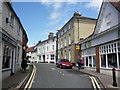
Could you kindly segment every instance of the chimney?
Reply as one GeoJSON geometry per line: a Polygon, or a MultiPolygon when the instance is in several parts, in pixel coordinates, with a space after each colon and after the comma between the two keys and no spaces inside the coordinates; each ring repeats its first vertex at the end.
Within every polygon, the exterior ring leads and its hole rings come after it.
{"type": "Polygon", "coordinates": [[[48,40],[49,39],[54,37],[54,33],[50,32],[48,36],[48,40]]]}
{"type": "Polygon", "coordinates": [[[81,16],[80,12],[78,11],[74,13],[74,17],[81,16]]]}

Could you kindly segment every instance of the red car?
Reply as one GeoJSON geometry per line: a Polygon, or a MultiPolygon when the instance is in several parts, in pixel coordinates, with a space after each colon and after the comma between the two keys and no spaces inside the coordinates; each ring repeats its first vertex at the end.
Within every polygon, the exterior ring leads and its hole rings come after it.
{"type": "Polygon", "coordinates": [[[58,59],[56,63],[57,67],[64,68],[68,68],[72,69],[73,64],[68,60],[66,59],[58,59]]]}

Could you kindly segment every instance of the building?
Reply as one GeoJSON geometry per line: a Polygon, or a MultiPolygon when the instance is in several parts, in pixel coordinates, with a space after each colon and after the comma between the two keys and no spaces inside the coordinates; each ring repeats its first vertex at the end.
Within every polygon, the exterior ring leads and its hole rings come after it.
{"type": "Polygon", "coordinates": [[[32,47],[31,54],[31,61],[32,63],[36,63],[37,61],[37,47],[35,45],[33,49],[32,47]]]}
{"type": "Polygon", "coordinates": [[[112,75],[112,68],[116,68],[117,72],[117,77],[119,77],[120,75],[120,42],[120,9],[120,2],[111,2],[108,0],[104,0],[104,2],[103,2],[99,13],[98,20],[96,24],[96,26],[93,34],[81,42],[82,57],[84,57],[85,63],[85,65],[83,65],[87,68],[85,69],[94,70],[98,72],[110,75],[112,75]]]}
{"type": "Polygon", "coordinates": [[[48,39],[43,41],[39,41],[37,45],[36,44],[37,50],[37,62],[51,63],[55,63],[56,61],[56,36],[54,36],[54,33],[50,32],[48,36],[48,39]]]}
{"type": "Polygon", "coordinates": [[[77,59],[80,55],[79,56],[80,48],[80,47],[78,43],[85,38],[92,34],[95,26],[96,20],[96,19],[86,17],[82,16],[79,12],[75,12],[72,18],[59,30],[58,29],[57,36],[57,43],[58,43],[57,47],[57,51],[56,53],[58,54],[57,58],[63,58],[67,59],[73,63],[76,63],[77,59]]]}
{"type": "Polygon", "coordinates": [[[1,24],[0,27],[0,52],[2,52],[0,56],[0,61],[2,64],[0,67],[2,67],[2,79],[4,79],[10,76],[11,75],[12,75],[16,72],[21,68],[22,54],[22,44],[23,40],[22,42],[23,34],[25,34],[26,35],[26,39],[27,41],[27,36],[24,29],[20,21],[12,7],[11,3],[9,2],[0,2],[0,21],[3,21],[1,22],[0,23],[1,24]]]}
{"type": "Polygon", "coordinates": [[[30,46],[32,47],[28,47],[26,50],[26,54],[28,62],[32,62],[31,55],[31,53],[32,49],[36,46],[30,46]]]}

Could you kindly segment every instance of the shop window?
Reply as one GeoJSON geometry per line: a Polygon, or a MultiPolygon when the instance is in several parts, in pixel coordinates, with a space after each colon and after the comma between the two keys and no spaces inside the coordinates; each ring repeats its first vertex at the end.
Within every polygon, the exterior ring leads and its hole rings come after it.
{"type": "Polygon", "coordinates": [[[105,55],[101,55],[101,67],[106,67],[106,55],[104,54],[105,55]]]}
{"type": "Polygon", "coordinates": [[[10,61],[11,55],[10,57],[11,53],[11,49],[9,49],[9,47],[5,45],[4,48],[3,52],[4,50],[3,54],[3,58],[2,69],[9,68],[10,68],[10,61]]]}
{"type": "Polygon", "coordinates": [[[96,65],[96,58],[97,57],[93,56],[93,64],[94,68],[96,65]]]}
{"type": "Polygon", "coordinates": [[[116,53],[111,53],[113,54],[109,54],[107,55],[108,59],[108,67],[113,68],[111,67],[116,67],[117,69],[117,57],[116,53]]]}
{"type": "Polygon", "coordinates": [[[54,60],[54,55],[55,54],[51,55],[51,60],[54,60]]]}
{"type": "Polygon", "coordinates": [[[86,57],[86,66],[88,66],[88,57],[86,57]]]}
{"type": "Polygon", "coordinates": [[[90,55],[89,58],[89,66],[92,67],[92,59],[90,55]]]}

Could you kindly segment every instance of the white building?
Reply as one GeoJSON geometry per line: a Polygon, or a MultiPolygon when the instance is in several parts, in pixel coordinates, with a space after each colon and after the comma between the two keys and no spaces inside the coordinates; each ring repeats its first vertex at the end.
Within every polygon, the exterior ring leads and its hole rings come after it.
{"type": "Polygon", "coordinates": [[[50,33],[47,40],[42,41],[38,42],[37,46],[36,44],[37,50],[37,62],[41,62],[54,63],[56,62],[56,37],[52,34],[54,33],[50,33]]]}
{"type": "Polygon", "coordinates": [[[33,50],[35,46],[31,46],[33,47],[29,47],[26,49],[26,53],[27,59],[28,61],[33,62],[31,58],[32,54],[31,51],[32,53],[32,48],[33,50]]]}
{"type": "Polygon", "coordinates": [[[98,20],[93,34],[84,40],[82,41],[81,45],[82,53],[82,57],[84,57],[85,63],[85,67],[88,69],[96,70],[98,72],[110,75],[112,75],[112,68],[116,68],[117,72],[117,77],[120,77],[120,21],[119,23],[120,19],[120,2],[109,2],[109,0],[103,0],[106,1],[102,3],[102,4],[98,18],[98,20]]]}
{"type": "Polygon", "coordinates": [[[40,40],[36,46],[37,48],[37,62],[46,62],[46,58],[44,57],[46,57],[45,52],[45,48],[46,40],[45,40],[41,42],[40,40]]]}
{"type": "Polygon", "coordinates": [[[13,9],[11,5],[11,3],[7,2],[0,2],[0,68],[2,67],[2,69],[1,68],[0,70],[2,70],[2,75],[2,79],[4,79],[11,75],[12,75],[16,72],[21,68],[22,52],[22,33],[24,30],[24,29],[19,19],[13,9]]]}

